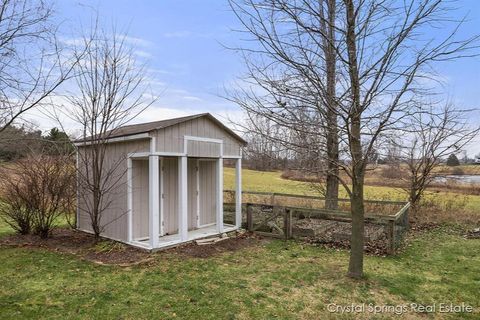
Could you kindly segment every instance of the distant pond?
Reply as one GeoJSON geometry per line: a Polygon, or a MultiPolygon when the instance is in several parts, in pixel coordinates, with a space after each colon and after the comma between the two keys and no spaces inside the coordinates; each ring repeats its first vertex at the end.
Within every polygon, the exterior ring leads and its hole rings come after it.
{"type": "Polygon", "coordinates": [[[445,183],[446,182],[453,182],[469,184],[480,184],[480,175],[447,175],[445,176],[440,176],[435,178],[434,181],[439,182],[445,183]]]}

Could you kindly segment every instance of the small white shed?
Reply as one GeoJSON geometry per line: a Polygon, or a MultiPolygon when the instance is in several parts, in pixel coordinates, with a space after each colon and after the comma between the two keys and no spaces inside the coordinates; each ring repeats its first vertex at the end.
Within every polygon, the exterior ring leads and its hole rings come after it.
{"type": "MultiPolygon", "coordinates": [[[[235,230],[241,226],[241,168],[242,148],[246,143],[243,139],[210,114],[206,113],[191,116],[126,126],[117,129],[109,136],[105,163],[118,166],[119,184],[109,195],[109,206],[102,215],[102,222],[104,229],[102,236],[147,249],[155,249],[235,230]],[[234,159],[236,170],[235,220],[233,224],[224,224],[223,213],[223,159],[234,159]],[[118,165],[118,159],[125,159],[124,164],[118,165]]],[[[80,230],[91,232],[91,228],[88,210],[91,206],[87,202],[90,197],[78,196],[77,225],[80,230]]],[[[77,142],[78,152],[87,152],[88,143],[77,142]]]]}

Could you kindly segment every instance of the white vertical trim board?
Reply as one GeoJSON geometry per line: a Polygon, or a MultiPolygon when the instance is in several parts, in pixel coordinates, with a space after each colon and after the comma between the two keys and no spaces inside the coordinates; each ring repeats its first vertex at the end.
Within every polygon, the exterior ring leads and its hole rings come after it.
{"type": "Polygon", "coordinates": [[[160,193],[159,197],[160,203],[160,233],[159,231],[160,236],[163,236],[165,232],[164,231],[164,220],[165,216],[164,211],[164,159],[162,156],[160,159],[160,170],[159,168],[160,176],[160,193]]]}
{"type": "Polygon", "coordinates": [[[183,156],[178,158],[179,163],[178,166],[178,189],[179,187],[178,194],[178,223],[179,233],[181,241],[187,241],[188,239],[188,190],[187,185],[188,181],[187,176],[187,156],[183,156]]]}
{"type": "Polygon", "coordinates": [[[216,166],[216,218],[217,232],[222,233],[223,233],[223,158],[221,157],[217,159],[216,166]]]}
{"type": "Polygon", "coordinates": [[[200,161],[198,158],[196,161],[196,227],[199,228],[200,226],[200,161]]]}
{"type": "Polygon", "coordinates": [[[156,152],[156,137],[157,136],[153,135],[149,137],[151,138],[150,142],[150,153],[152,154],[156,152]]]}
{"type": "Polygon", "coordinates": [[[237,228],[241,228],[242,218],[242,163],[242,159],[240,158],[236,160],[235,173],[236,182],[235,195],[235,224],[237,228]]]}
{"type": "Polygon", "coordinates": [[[128,223],[127,238],[129,243],[132,242],[133,238],[133,199],[132,190],[133,186],[132,175],[132,167],[133,165],[131,157],[127,158],[127,205],[128,219],[128,223]]]}
{"type": "Polygon", "coordinates": [[[150,155],[149,158],[149,243],[151,248],[155,248],[158,247],[159,239],[159,156],[150,155]]]}
{"type": "Polygon", "coordinates": [[[79,151],[77,147],[76,160],[76,185],[77,189],[76,196],[76,228],[79,229],[80,229],[80,224],[79,203],[79,189],[80,184],[79,177],[79,155],[78,153],[79,151]]]}

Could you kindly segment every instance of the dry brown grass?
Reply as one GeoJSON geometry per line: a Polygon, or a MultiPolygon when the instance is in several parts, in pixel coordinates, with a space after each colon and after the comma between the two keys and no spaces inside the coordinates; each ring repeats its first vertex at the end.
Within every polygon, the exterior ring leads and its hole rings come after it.
{"type": "Polygon", "coordinates": [[[480,225],[480,216],[479,212],[475,212],[467,209],[469,199],[467,195],[459,195],[455,198],[445,197],[438,193],[421,200],[420,205],[416,213],[411,213],[411,220],[418,224],[436,224],[451,223],[469,225],[480,225]]]}

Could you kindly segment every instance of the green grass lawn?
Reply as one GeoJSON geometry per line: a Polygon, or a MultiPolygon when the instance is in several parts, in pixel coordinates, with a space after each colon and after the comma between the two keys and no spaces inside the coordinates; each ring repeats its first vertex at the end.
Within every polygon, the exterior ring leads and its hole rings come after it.
{"type": "MultiPolygon", "coordinates": [[[[447,303],[471,305],[476,308],[475,314],[423,314],[411,313],[404,315],[406,319],[449,318],[479,319],[480,315],[480,239],[471,240],[464,239],[460,230],[450,227],[444,227],[412,236],[405,251],[394,257],[365,256],[366,280],[354,281],[345,276],[348,260],[348,251],[323,248],[292,241],[274,240],[236,251],[221,253],[208,258],[195,258],[168,252],[153,254],[153,261],[145,265],[126,267],[98,265],[69,254],[50,251],[43,249],[0,247],[0,319],[266,319],[392,319],[394,314],[332,314],[326,310],[327,304],[347,305],[356,304],[395,305],[447,303]]],[[[243,185],[244,190],[272,191],[304,194],[311,193],[308,184],[281,179],[279,173],[266,173],[244,170],[243,185]]],[[[368,198],[384,199],[400,195],[395,189],[380,187],[367,187],[368,198]]],[[[225,183],[228,188],[233,188],[233,169],[226,168],[225,183]]],[[[0,222],[0,238],[12,233],[11,228],[0,222]]]]}
{"type": "MultiPolygon", "coordinates": [[[[0,248],[0,274],[3,280],[0,289],[0,319],[197,319],[325,319],[334,318],[355,319],[357,315],[333,315],[325,309],[330,302],[339,305],[359,304],[392,305],[415,303],[430,305],[436,303],[470,304],[476,308],[476,314],[461,314],[461,318],[478,319],[480,308],[480,240],[465,240],[457,232],[443,229],[425,233],[415,238],[403,253],[396,257],[366,256],[366,280],[354,281],[345,277],[348,252],[277,240],[233,252],[224,253],[206,259],[181,256],[173,253],[157,253],[149,265],[130,267],[101,266],[79,259],[73,255],[28,248],[0,248]]],[[[421,314],[408,314],[409,318],[426,318],[421,314]]],[[[394,317],[390,313],[377,319],[394,317]]],[[[372,314],[364,315],[365,320],[372,314]]],[[[430,318],[439,315],[429,314],[430,318]]]]}

